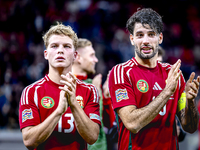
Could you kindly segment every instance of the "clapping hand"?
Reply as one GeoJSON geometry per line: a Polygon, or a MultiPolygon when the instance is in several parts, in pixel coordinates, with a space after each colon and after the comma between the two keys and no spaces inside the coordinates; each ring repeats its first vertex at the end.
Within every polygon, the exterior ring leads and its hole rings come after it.
{"type": "Polygon", "coordinates": [[[200,76],[198,76],[196,80],[195,78],[194,80],[195,74],[196,73],[192,72],[186,84],[185,90],[186,94],[186,96],[187,100],[191,100],[197,97],[198,92],[199,90],[200,76]]]}
{"type": "Polygon", "coordinates": [[[76,101],[76,94],[75,96],[76,90],[76,77],[70,72],[65,75],[62,74],[61,76],[62,80],[59,81],[63,84],[64,84],[64,86],[60,86],[59,89],[63,90],[65,92],[65,96],[67,99],[68,104],[71,105],[76,101]]]}
{"type": "Polygon", "coordinates": [[[179,76],[180,78],[181,73],[180,69],[179,71],[181,65],[181,61],[179,59],[172,67],[168,75],[168,77],[166,81],[166,86],[170,91],[171,93],[172,91],[172,95],[174,93],[177,87],[179,76]]]}

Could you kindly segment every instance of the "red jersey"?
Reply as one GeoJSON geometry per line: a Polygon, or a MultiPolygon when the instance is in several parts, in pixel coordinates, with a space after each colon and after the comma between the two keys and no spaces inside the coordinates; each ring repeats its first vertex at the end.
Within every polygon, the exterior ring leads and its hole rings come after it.
{"type": "MultiPolygon", "coordinates": [[[[60,89],[58,88],[60,85],[55,83],[46,75],[45,77],[38,81],[26,87],[23,91],[21,97],[19,109],[19,115],[20,129],[24,128],[28,126],[35,126],[39,124],[45,120],[57,107],[59,102],[60,89]]],[[[76,127],[73,115],[71,111],[70,106],[62,116],[50,137],[43,143],[39,145],[36,149],[47,150],[59,150],[63,149],[74,150],[87,150],[87,144],[79,134],[76,127]]],[[[99,114],[99,98],[96,87],[90,84],[87,84],[77,79],[76,98],[80,105],[83,109],[87,116],[93,121],[101,125],[99,114]]]]}
{"type": "MultiPolygon", "coordinates": [[[[112,128],[115,123],[115,115],[112,105],[111,98],[109,97],[110,98],[105,98],[104,94],[103,94],[103,89],[101,89],[102,91],[99,93],[102,93],[100,96],[100,99],[103,98],[103,115],[99,117],[102,117],[103,119],[103,123],[104,127],[108,128],[108,129],[112,128]]],[[[86,76],[80,75],[75,75],[78,79],[82,81],[87,83],[91,83],[92,85],[92,79],[88,79],[87,74],[86,76]]]]}
{"type": "MultiPolygon", "coordinates": [[[[129,105],[135,105],[138,109],[143,107],[147,105],[156,98],[165,87],[168,74],[172,66],[166,63],[162,63],[158,62],[156,68],[149,68],[142,66],[133,58],[125,63],[114,66],[110,73],[109,80],[109,89],[114,109],[120,108],[129,105]]],[[[118,120],[119,130],[118,148],[121,150],[126,150],[130,149],[135,150],[151,150],[149,149],[158,150],[174,150],[178,149],[178,144],[176,132],[175,116],[176,114],[178,101],[181,95],[184,91],[185,85],[185,81],[182,74],[179,79],[177,87],[175,92],[170,98],[166,104],[157,116],[147,125],[143,128],[136,134],[131,133],[124,125],[120,117],[117,117],[118,120]]]]}

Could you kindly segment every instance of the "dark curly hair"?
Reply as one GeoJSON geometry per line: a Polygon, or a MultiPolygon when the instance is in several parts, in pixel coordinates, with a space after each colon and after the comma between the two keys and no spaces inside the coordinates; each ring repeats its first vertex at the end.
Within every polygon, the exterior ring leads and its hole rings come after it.
{"type": "Polygon", "coordinates": [[[141,23],[146,29],[145,25],[149,25],[151,28],[152,29],[158,34],[162,32],[163,30],[163,25],[162,18],[157,12],[150,8],[144,8],[142,9],[138,9],[137,12],[134,13],[128,20],[126,24],[126,27],[130,33],[131,34],[133,34],[135,25],[137,23],[141,23]]]}

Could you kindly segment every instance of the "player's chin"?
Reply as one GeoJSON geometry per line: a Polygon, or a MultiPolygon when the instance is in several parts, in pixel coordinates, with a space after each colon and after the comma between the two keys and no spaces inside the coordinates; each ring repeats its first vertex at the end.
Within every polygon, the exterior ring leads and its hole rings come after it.
{"type": "Polygon", "coordinates": [[[54,65],[56,66],[54,67],[59,68],[65,68],[69,66],[65,63],[58,63],[54,65]]]}
{"type": "Polygon", "coordinates": [[[149,53],[147,54],[143,54],[143,59],[149,59],[154,57],[156,55],[153,53],[149,53]]]}

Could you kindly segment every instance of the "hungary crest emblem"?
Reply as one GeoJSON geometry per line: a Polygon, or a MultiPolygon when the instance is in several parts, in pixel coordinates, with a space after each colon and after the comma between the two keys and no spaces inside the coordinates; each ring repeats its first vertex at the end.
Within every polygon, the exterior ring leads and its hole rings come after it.
{"type": "Polygon", "coordinates": [[[82,108],[84,108],[84,104],[83,97],[81,96],[77,96],[76,99],[79,104],[81,107],[82,108]]]}
{"type": "Polygon", "coordinates": [[[41,105],[45,108],[49,109],[53,107],[54,105],[54,100],[50,97],[43,97],[41,101],[41,105]]]}
{"type": "Polygon", "coordinates": [[[149,90],[149,88],[148,83],[144,80],[139,80],[137,83],[137,87],[140,92],[145,93],[149,90]]]}

